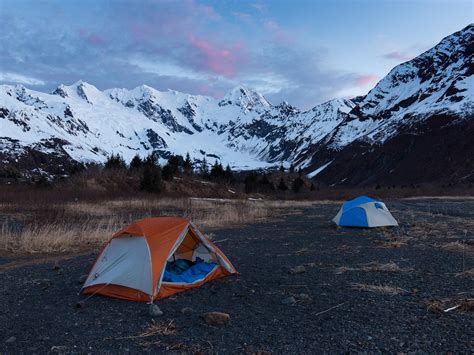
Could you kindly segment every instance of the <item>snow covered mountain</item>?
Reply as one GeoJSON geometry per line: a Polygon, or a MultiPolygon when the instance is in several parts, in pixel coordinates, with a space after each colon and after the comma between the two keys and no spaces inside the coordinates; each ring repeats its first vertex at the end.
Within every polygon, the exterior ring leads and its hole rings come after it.
{"type": "MultiPolygon", "coordinates": [[[[103,91],[81,80],[69,86],[61,85],[51,93],[36,92],[21,86],[0,85],[0,175],[12,174],[12,170],[31,173],[46,171],[57,174],[67,173],[71,161],[102,162],[112,153],[119,153],[128,161],[137,153],[144,156],[153,152],[164,160],[171,154],[190,154],[196,161],[216,159],[240,169],[250,169],[294,162],[317,180],[330,184],[368,184],[404,175],[396,169],[405,171],[413,156],[427,155],[438,142],[425,143],[432,137],[442,137],[461,158],[472,151],[472,130],[474,106],[473,93],[473,43],[474,25],[445,38],[436,46],[412,60],[397,66],[365,96],[353,100],[335,99],[303,112],[285,102],[274,105],[259,93],[244,87],[236,87],[220,100],[205,96],[191,95],[170,90],[162,92],[145,85],[130,90],[117,88],[103,91]],[[454,131],[458,139],[450,138],[454,131]]],[[[440,155],[450,168],[468,175],[464,168],[452,168],[449,161],[452,151],[440,155]]],[[[433,173],[417,175],[428,181],[433,173]]],[[[467,168],[472,170],[473,162],[468,160],[467,168]]]]}
{"type": "Polygon", "coordinates": [[[309,147],[303,156],[298,157],[297,161],[305,163],[308,173],[327,183],[359,185],[376,183],[380,181],[396,184],[401,181],[409,183],[426,182],[443,179],[447,181],[474,181],[474,119],[474,25],[470,26],[445,38],[437,45],[414,59],[397,66],[374,87],[365,97],[354,99],[356,105],[339,125],[322,140],[309,147]]]}
{"type": "Polygon", "coordinates": [[[190,95],[174,91],[161,92],[144,85],[131,90],[123,89],[111,89],[102,92],[92,85],[81,81],[69,86],[61,85],[50,94],[29,90],[22,86],[0,86],[0,115],[1,121],[0,148],[5,156],[4,164],[27,158],[33,149],[37,154],[47,154],[53,159],[55,155],[63,159],[68,156],[74,160],[84,162],[103,162],[111,153],[119,153],[128,161],[137,153],[144,156],[154,152],[164,159],[171,154],[184,154],[188,152],[198,161],[204,158],[208,160],[218,159],[239,168],[252,169],[290,160],[295,151],[301,149],[300,135],[310,128],[317,132],[317,126],[326,127],[326,123],[333,119],[338,122],[338,112],[348,112],[353,106],[349,100],[336,100],[324,104],[319,108],[303,113],[285,103],[275,106],[271,105],[261,94],[242,87],[235,88],[221,100],[203,96],[190,95]]]}

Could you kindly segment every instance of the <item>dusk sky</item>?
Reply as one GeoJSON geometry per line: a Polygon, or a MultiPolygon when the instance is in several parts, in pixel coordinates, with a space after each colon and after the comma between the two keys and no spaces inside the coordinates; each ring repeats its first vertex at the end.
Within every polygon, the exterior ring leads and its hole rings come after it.
{"type": "Polygon", "coordinates": [[[353,96],[366,93],[396,65],[418,55],[438,43],[441,39],[474,21],[473,0],[415,0],[411,1],[365,0],[296,0],[248,1],[226,0],[204,1],[195,0],[117,1],[37,1],[0,0],[0,83],[19,83],[33,89],[52,91],[59,83],[70,84],[81,79],[103,89],[114,87],[132,88],[144,84],[163,90],[170,89],[196,94],[210,95],[219,98],[232,88],[241,84],[259,91],[275,104],[284,100],[305,110],[330,98],[353,96]]]}

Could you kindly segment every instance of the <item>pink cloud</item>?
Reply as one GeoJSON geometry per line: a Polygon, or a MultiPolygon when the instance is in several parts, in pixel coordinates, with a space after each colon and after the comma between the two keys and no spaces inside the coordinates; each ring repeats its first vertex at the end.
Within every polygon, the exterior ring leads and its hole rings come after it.
{"type": "Polygon", "coordinates": [[[244,46],[239,42],[234,43],[230,48],[221,48],[204,39],[196,37],[192,33],[189,37],[189,41],[192,47],[193,47],[203,56],[204,60],[202,67],[200,69],[208,70],[215,74],[222,75],[229,78],[234,76],[236,70],[237,56],[244,46]]]}
{"type": "Polygon", "coordinates": [[[175,1],[171,0],[161,1],[159,0],[155,2],[158,6],[155,10],[145,14],[141,17],[137,19],[133,19],[127,23],[128,29],[134,41],[140,43],[151,41],[174,39],[186,40],[187,34],[192,31],[196,31],[211,24],[222,20],[221,16],[212,6],[197,3],[195,0],[185,0],[175,1]]]}
{"type": "Polygon", "coordinates": [[[362,87],[370,84],[375,82],[375,81],[379,80],[379,76],[370,74],[366,74],[368,75],[358,75],[355,79],[355,84],[356,86],[360,86],[362,87]]]}
{"type": "Polygon", "coordinates": [[[407,61],[413,59],[413,56],[412,56],[400,51],[393,51],[383,55],[384,58],[389,59],[400,61],[407,61]]]}
{"type": "Polygon", "coordinates": [[[95,46],[101,46],[105,45],[105,41],[102,36],[98,34],[93,32],[89,33],[85,30],[80,28],[79,33],[79,37],[89,43],[95,46]]]}
{"type": "Polygon", "coordinates": [[[92,44],[97,46],[101,46],[105,44],[105,42],[103,38],[97,34],[96,33],[91,33],[87,39],[88,42],[92,44]]]}

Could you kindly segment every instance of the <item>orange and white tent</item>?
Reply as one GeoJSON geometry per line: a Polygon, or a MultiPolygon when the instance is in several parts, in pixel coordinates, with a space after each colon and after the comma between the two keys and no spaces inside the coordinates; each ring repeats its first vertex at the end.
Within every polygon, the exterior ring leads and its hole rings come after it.
{"type": "Polygon", "coordinates": [[[176,293],[200,286],[209,281],[232,274],[237,274],[236,270],[224,254],[202,233],[191,223],[183,218],[171,217],[158,217],[138,220],[118,232],[107,242],[92,268],[81,291],[82,294],[98,294],[106,296],[135,301],[152,302],[157,299],[168,297],[176,293]],[[174,274],[171,267],[177,260],[190,265],[186,272],[186,276],[174,274]]]}

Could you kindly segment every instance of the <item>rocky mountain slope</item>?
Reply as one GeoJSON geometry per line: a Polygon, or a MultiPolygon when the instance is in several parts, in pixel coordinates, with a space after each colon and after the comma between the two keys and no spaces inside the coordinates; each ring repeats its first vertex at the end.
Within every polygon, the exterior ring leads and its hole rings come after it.
{"type": "Polygon", "coordinates": [[[36,175],[45,171],[56,174],[67,173],[72,162],[103,162],[110,153],[119,153],[128,161],[137,153],[143,156],[154,153],[165,159],[171,154],[190,154],[197,161],[218,159],[239,169],[263,168],[293,162],[316,180],[328,184],[366,185],[380,183],[412,183],[436,181],[473,181],[473,145],[472,139],[474,103],[473,96],[473,44],[474,26],[470,25],[444,39],[436,46],[412,60],[397,66],[365,96],[353,100],[335,99],[303,112],[285,102],[274,105],[257,92],[244,87],[237,87],[220,99],[171,91],[161,92],[144,85],[131,90],[117,88],[103,91],[83,81],[67,86],[61,85],[51,93],[36,92],[21,86],[0,85],[0,171],[7,176],[12,170],[36,175]]]}
{"type": "Polygon", "coordinates": [[[452,182],[474,181],[474,142],[473,138],[474,92],[474,56],[474,24],[445,38],[436,46],[410,61],[397,66],[364,97],[357,100],[357,104],[339,125],[323,139],[311,145],[297,161],[304,163],[308,156],[312,159],[307,165],[307,171],[326,183],[360,185],[384,182],[398,185],[402,184],[437,181],[452,182]]]}

